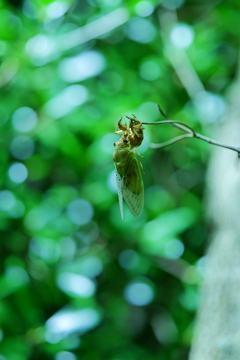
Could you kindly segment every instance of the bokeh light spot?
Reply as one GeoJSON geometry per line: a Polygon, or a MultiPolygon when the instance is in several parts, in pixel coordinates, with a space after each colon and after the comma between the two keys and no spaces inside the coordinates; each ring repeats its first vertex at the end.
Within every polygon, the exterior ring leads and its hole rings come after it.
{"type": "Polygon", "coordinates": [[[139,261],[139,256],[137,252],[133,250],[129,249],[122,251],[119,256],[119,258],[118,260],[121,266],[126,269],[131,269],[135,268],[138,265],[139,261]]]}
{"type": "Polygon", "coordinates": [[[6,211],[10,211],[8,210],[12,209],[15,204],[15,197],[13,193],[11,191],[7,190],[4,190],[0,191],[0,210],[6,211]]]}
{"type": "Polygon", "coordinates": [[[189,47],[192,43],[194,39],[194,33],[192,27],[186,24],[177,24],[172,30],[170,35],[171,39],[171,40],[176,47],[181,48],[185,48],[189,47]]]}
{"type": "Polygon", "coordinates": [[[77,360],[77,358],[73,353],[66,351],[62,351],[60,352],[56,355],[55,360],[77,360]]]}
{"type": "Polygon", "coordinates": [[[64,80],[68,82],[74,82],[83,80],[97,75],[101,73],[105,66],[105,60],[102,54],[96,51],[89,51],[75,57],[63,59],[60,64],[59,69],[60,77],[64,80]]]}
{"type": "Polygon", "coordinates": [[[37,117],[36,112],[32,109],[28,107],[23,107],[18,109],[14,112],[14,113],[12,117],[12,122],[15,129],[20,132],[27,132],[33,130],[37,123],[37,117]]]}
{"type": "Polygon", "coordinates": [[[45,262],[49,263],[53,263],[57,261],[59,259],[60,255],[60,247],[58,243],[52,239],[50,238],[38,238],[36,237],[31,240],[29,249],[31,254],[43,259],[45,262]]]}
{"type": "Polygon", "coordinates": [[[103,267],[102,261],[96,256],[88,256],[88,257],[82,260],[81,266],[83,273],[91,278],[98,276],[102,271],[103,267]]]}
{"type": "Polygon", "coordinates": [[[67,11],[69,7],[67,3],[62,1],[55,1],[48,5],[48,6],[46,10],[47,14],[48,17],[52,19],[56,19],[64,15],[66,11],[67,11]]]}
{"type": "Polygon", "coordinates": [[[11,283],[11,286],[15,287],[19,287],[24,285],[25,284],[29,281],[29,277],[26,271],[26,270],[21,267],[17,266],[9,266],[6,270],[6,278],[9,283],[11,283]]]}
{"type": "Polygon", "coordinates": [[[204,91],[200,91],[196,96],[194,100],[194,104],[196,108],[199,115],[204,123],[212,123],[216,122],[219,118],[219,117],[223,116],[226,111],[227,107],[225,100],[220,96],[204,91]]]}
{"type": "Polygon", "coordinates": [[[48,57],[53,54],[55,50],[55,46],[53,40],[42,34],[39,34],[29,40],[28,41],[26,45],[26,49],[30,56],[34,59],[43,59],[48,57]]]}
{"type": "Polygon", "coordinates": [[[78,225],[82,225],[86,224],[92,219],[93,213],[93,209],[92,205],[88,202],[84,200],[74,200],[67,208],[67,215],[70,220],[71,221],[75,224],[78,225]]]}
{"type": "Polygon", "coordinates": [[[20,218],[24,215],[25,211],[25,206],[21,201],[17,200],[16,200],[13,206],[9,211],[9,215],[13,218],[20,218]]]}
{"type": "Polygon", "coordinates": [[[183,293],[179,296],[179,300],[182,306],[186,309],[191,311],[196,310],[197,307],[199,302],[199,296],[195,289],[188,287],[190,288],[186,288],[183,293]]]}
{"type": "Polygon", "coordinates": [[[21,163],[15,162],[17,163],[12,164],[9,169],[8,172],[8,174],[11,180],[16,183],[20,183],[24,182],[27,178],[28,174],[28,171],[25,165],[21,163]]]}
{"type": "Polygon", "coordinates": [[[33,154],[34,150],[34,143],[28,136],[24,135],[19,135],[13,139],[10,145],[10,149],[13,156],[18,159],[20,160],[24,160],[28,158],[33,154]]]}
{"type": "Polygon", "coordinates": [[[24,15],[32,19],[34,19],[38,16],[36,15],[38,10],[37,5],[36,5],[32,2],[29,0],[25,0],[23,3],[22,8],[24,15]]]}
{"type": "Polygon", "coordinates": [[[135,6],[135,10],[138,15],[144,17],[148,16],[152,14],[154,10],[154,7],[151,2],[147,1],[139,1],[135,6]]]}
{"type": "Polygon", "coordinates": [[[114,169],[109,175],[107,181],[108,188],[113,192],[116,193],[118,192],[117,185],[116,176],[116,172],[114,169]]]}
{"type": "Polygon", "coordinates": [[[170,314],[162,312],[161,314],[157,315],[154,316],[152,320],[152,325],[154,333],[156,337],[161,344],[165,344],[168,345],[172,343],[176,340],[178,333],[177,327],[176,326],[170,314]]]}
{"type": "Polygon", "coordinates": [[[46,209],[39,207],[34,207],[26,216],[24,222],[27,229],[34,232],[39,230],[45,226],[49,219],[50,215],[46,209]]]}
{"type": "Polygon", "coordinates": [[[208,257],[204,256],[200,258],[199,258],[196,264],[196,268],[199,274],[204,277],[206,272],[207,258],[208,257]]]}
{"type": "Polygon", "coordinates": [[[52,343],[56,343],[60,341],[70,334],[75,332],[84,333],[95,327],[99,323],[100,319],[100,314],[96,310],[91,308],[87,308],[79,310],[72,309],[66,307],[55,313],[52,317],[47,320],[46,325],[47,332],[46,333],[46,341],[52,343]]]}
{"type": "Polygon", "coordinates": [[[134,18],[130,19],[127,25],[127,33],[130,39],[137,42],[142,43],[147,43],[151,42],[154,38],[156,33],[156,31],[154,27],[151,22],[146,19],[138,18],[134,18]]]}
{"type": "Polygon", "coordinates": [[[84,98],[87,96],[86,89],[80,85],[73,85],[66,88],[64,94],[66,102],[71,106],[73,106],[73,107],[81,105],[84,98]]]}
{"type": "Polygon", "coordinates": [[[151,242],[156,242],[158,245],[161,241],[165,242],[167,238],[171,237],[172,238],[186,229],[192,224],[195,219],[195,213],[189,208],[178,208],[178,209],[166,212],[162,214],[157,218],[147,223],[144,227],[143,231],[143,235],[146,240],[146,244],[151,244],[151,242]]]}
{"type": "Polygon", "coordinates": [[[145,281],[134,281],[127,285],[125,289],[124,294],[125,298],[130,304],[138,306],[145,306],[149,304],[153,299],[154,295],[154,292],[152,287],[149,281],[149,283],[145,281]]]}
{"type": "Polygon", "coordinates": [[[146,120],[144,121],[154,121],[160,117],[160,114],[157,107],[155,103],[151,102],[146,102],[141,105],[138,110],[139,112],[139,118],[142,118],[146,120]]]}
{"type": "Polygon", "coordinates": [[[94,282],[85,276],[81,275],[64,272],[65,273],[60,273],[57,279],[57,282],[60,289],[69,295],[78,296],[83,298],[91,296],[95,293],[95,286],[94,282]]]}
{"type": "Polygon", "coordinates": [[[148,81],[153,81],[160,77],[160,70],[158,66],[155,62],[151,61],[148,61],[144,63],[140,66],[140,74],[142,78],[148,81]]]}
{"type": "Polygon", "coordinates": [[[105,135],[104,135],[101,140],[101,146],[105,153],[110,154],[114,153],[113,152],[114,147],[113,146],[114,143],[119,140],[119,136],[118,136],[115,134],[110,133],[105,135]]]}
{"type": "MultiPolygon", "coordinates": [[[[76,245],[74,241],[71,237],[65,237],[60,240],[61,252],[61,256],[65,259],[69,259],[73,258],[74,255],[76,251],[76,245]]],[[[65,220],[66,222],[66,219],[65,220]]],[[[61,222],[62,224],[62,221],[61,222]]]]}
{"type": "Polygon", "coordinates": [[[178,240],[172,240],[168,242],[167,243],[165,246],[165,253],[168,258],[172,259],[176,259],[182,256],[182,255],[184,251],[184,246],[182,242],[178,240]]]}
{"type": "Polygon", "coordinates": [[[84,86],[80,85],[71,85],[63,90],[61,93],[49,101],[44,105],[44,109],[47,115],[52,118],[56,119],[63,116],[67,114],[74,109],[74,107],[78,106],[82,104],[87,100],[88,96],[88,92],[86,88],[84,86]]]}

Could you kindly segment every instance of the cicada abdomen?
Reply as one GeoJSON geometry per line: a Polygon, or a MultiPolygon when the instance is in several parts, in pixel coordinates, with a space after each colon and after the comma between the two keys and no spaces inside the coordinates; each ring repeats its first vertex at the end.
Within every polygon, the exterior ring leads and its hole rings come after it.
{"type": "Polygon", "coordinates": [[[137,152],[133,149],[131,143],[123,137],[113,145],[115,146],[113,156],[113,160],[115,164],[118,193],[121,214],[122,220],[124,216],[123,211],[123,199],[125,200],[131,212],[135,216],[139,216],[142,211],[144,203],[144,189],[142,177],[142,173],[141,164],[137,157],[137,152]]]}

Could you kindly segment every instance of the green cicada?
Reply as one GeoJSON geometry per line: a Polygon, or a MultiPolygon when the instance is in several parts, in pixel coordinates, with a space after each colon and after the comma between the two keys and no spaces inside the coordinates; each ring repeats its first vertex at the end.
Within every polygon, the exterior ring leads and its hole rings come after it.
{"type": "Polygon", "coordinates": [[[114,143],[114,147],[113,160],[115,164],[118,193],[121,217],[124,218],[123,209],[123,199],[125,200],[132,214],[137,217],[141,214],[144,203],[144,189],[142,175],[142,163],[137,159],[137,155],[140,155],[135,148],[140,145],[143,139],[143,130],[142,123],[135,117],[130,119],[130,125],[128,130],[126,126],[121,124],[121,119],[118,123],[119,130],[114,131],[118,134],[123,133],[121,139],[114,143]]]}

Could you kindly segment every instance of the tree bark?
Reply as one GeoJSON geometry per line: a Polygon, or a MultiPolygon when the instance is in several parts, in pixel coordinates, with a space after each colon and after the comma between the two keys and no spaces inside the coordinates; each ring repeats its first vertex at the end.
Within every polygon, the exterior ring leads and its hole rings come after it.
{"type": "MultiPolygon", "coordinates": [[[[206,272],[201,291],[201,300],[198,312],[193,342],[189,360],[240,360],[240,354],[240,159],[237,158],[237,154],[232,151],[219,148],[213,148],[207,179],[207,216],[213,226],[210,245],[206,257],[206,272]]],[[[218,141],[240,148],[240,81],[231,90],[230,101],[230,107],[227,118],[219,132],[218,141]]]]}

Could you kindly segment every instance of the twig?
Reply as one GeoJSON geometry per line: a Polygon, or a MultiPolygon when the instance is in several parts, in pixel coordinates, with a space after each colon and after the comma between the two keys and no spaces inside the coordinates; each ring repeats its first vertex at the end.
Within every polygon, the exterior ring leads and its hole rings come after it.
{"type": "Polygon", "coordinates": [[[153,122],[142,122],[142,124],[147,125],[159,125],[168,123],[187,133],[187,134],[180,136],[166,142],[158,144],[151,144],[152,149],[153,148],[163,148],[171,145],[175,143],[188,137],[188,138],[191,137],[199,139],[209,143],[210,144],[228,149],[234,151],[238,153],[238,156],[240,156],[240,148],[238,148],[220,143],[214,140],[195,132],[191,127],[184,123],[179,121],[169,120],[158,104],[159,113],[160,112],[162,116],[166,119],[165,121],[153,122]]]}
{"type": "Polygon", "coordinates": [[[158,144],[152,143],[150,144],[151,148],[163,148],[171,145],[186,138],[193,137],[193,135],[191,134],[184,134],[186,135],[182,135],[175,138],[171,140],[167,141],[163,143],[158,144]]]}
{"type": "Polygon", "coordinates": [[[187,125],[182,122],[178,121],[168,120],[164,120],[166,121],[152,122],[142,122],[142,124],[151,125],[172,124],[170,125],[172,125],[183,131],[188,132],[190,134],[194,135],[195,133],[196,132],[187,125]]]}
{"type": "Polygon", "coordinates": [[[209,143],[210,144],[221,147],[226,148],[230,150],[235,151],[240,155],[240,148],[238,148],[228,145],[222,144],[212,139],[206,137],[200,134],[196,133],[195,133],[194,137],[202,140],[209,143]]]}

